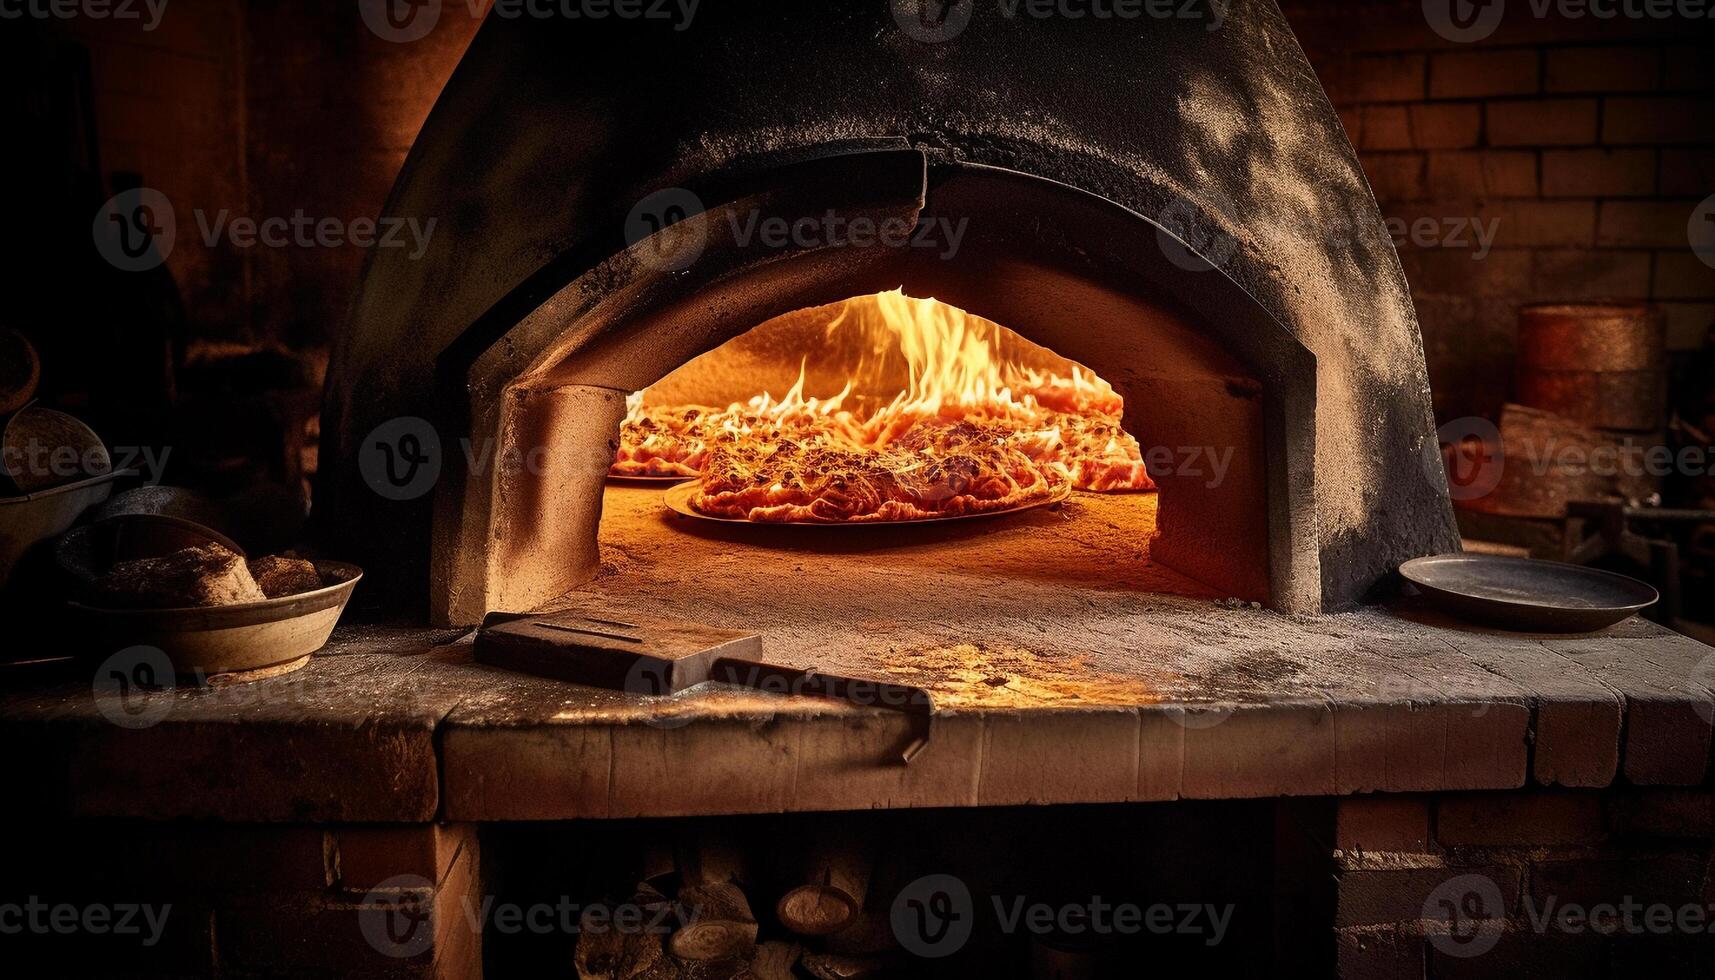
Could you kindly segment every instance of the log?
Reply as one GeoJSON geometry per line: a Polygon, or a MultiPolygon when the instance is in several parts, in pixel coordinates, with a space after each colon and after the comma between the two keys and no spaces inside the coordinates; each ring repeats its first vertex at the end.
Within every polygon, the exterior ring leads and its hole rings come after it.
{"type": "MultiPolygon", "coordinates": [[[[664,953],[662,939],[658,932],[626,930],[611,927],[611,923],[597,927],[587,918],[581,923],[574,955],[574,963],[579,980],[650,980],[675,976],[664,953]]],[[[638,895],[633,899],[634,903],[645,908],[656,902],[664,903],[667,899],[645,886],[640,886],[638,895]]]]}
{"type": "Polygon", "coordinates": [[[806,954],[801,961],[804,968],[814,977],[824,980],[855,980],[859,978],[879,977],[892,974],[886,961],[874,958],[849,956],[840,954],[827,953],[823,954],[806,954]]]}
{"type": "Polygon", "coordinates": [[[860,842],[866,839],[861,833],[835,833],[805,855],[803,883],[785,892],[777,903],[776,912],[781,923],[796,934],[813,937],[828,936],[847,928],[862,913],[873,867],[873,853],[860,842]]]}
{"type": "Polygon", "coordinates": [[[686,918],[685,924],[667,941],[669,950],[677,959],[701,962],[750,958],[756,944],[758,925],[742,890],[730,881],[701,883],[683,888],[677,896],[686,918]]]}
{"type": "Polygon", "coordinates": [[[749,967],[749,975],[756,980],[798,980],[794,968],[803,952],[799,944],[778,940],[760,943],[756,948],[749,967]]]}

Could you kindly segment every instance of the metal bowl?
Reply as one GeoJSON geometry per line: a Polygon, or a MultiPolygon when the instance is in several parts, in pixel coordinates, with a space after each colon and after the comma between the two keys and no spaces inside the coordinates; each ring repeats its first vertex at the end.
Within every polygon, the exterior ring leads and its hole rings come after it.
{"type": "Polygon", "coordinates": [[[363,573],[357,566],[335,562],[315,562],[326,586],[309,592],[255,602],[221,606],[168,609],[108,609],[72,603],[72,623],[89,632],[105,655],[130,646],[150,646],[163,650],[179,675],[207,675],[259,670],[300,660],[325,646],[363,573]]]}
{"type": "Polygon", "coordinates": [[[126,473],[108,473],[52,489],[13,498],[0,499],[0,586],[6,585],[18,563],[35,546],[60,535],[73,525],[85,511],[107,499],[114,481],[126,473]]]}
{"type": "Polygon", "coordinates": [[[1414,559],[1401,565],[1400,574],[1419,589],[1430,602],[1454,616],[1518,631],[1562,633],[1595,632],[1617,623],[1658,602],[1659,594],[1649,585],[1632,578],[1584,566],[1523,558],[1474,554],[1451,554],[1414,559]]]}

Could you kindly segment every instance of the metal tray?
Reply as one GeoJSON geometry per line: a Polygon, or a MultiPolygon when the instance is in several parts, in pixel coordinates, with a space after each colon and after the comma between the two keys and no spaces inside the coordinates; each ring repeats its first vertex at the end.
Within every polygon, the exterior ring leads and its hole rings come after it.
{"type": "Polygon", "coordinates": [[[1654,604],[1660,597],[1654,588],[1636,579],[1584,566],[1523,558],[1470,554],[1451,554],[1414,559],[1400,566],[1400,574],[1419,589],[1430,602],[1453,615],[1517,631],[1567,633],[1593,632],[1611,626],[1654,604]]]}
{"type": "Polygon", "coordinates": [[[0,499],[0,586],[5,585],[17,564],[29,550],[42,542],[55,538],[70,528],[86,510],[108,499],[114,481],[135,473],[128,470],[107,473],[51,489],[11,498],[0,499]]]}
{"type": "Polygon", "coordinates": [[[675,486],[665,491],[663,497],[668,508],[678,514],[704,521],[759,527],[883,527],[950,522],[1003,516],[1063,502],[1070,497],[1073,487],[1067,483],[1049,497],[1007,508],[985,512],[896,521],[836,522],[759,522],[735,518],[718,517],[698,512],[689,501],[700,485],[696,481],[675,486]]]}
{"type": "Polygon", "coordinates": [[[698,480],[699,476],[671,475],[623,475],[610,473],[606,476],[608,482],[621,485],[656,486],[675,484],[698,480]]]}

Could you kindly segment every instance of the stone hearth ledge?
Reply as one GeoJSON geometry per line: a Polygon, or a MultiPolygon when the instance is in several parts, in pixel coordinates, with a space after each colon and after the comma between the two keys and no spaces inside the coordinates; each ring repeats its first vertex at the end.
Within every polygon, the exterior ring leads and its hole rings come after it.
{"type": "MultiPolygon", "coordinates": [[[[939,706],[931,744],[909,767],[892,760],[909,736],[906,718],[885,710],[709,686],[668,698],[643,698],[513,674],[472,662],[468,635],[404,628],[342,627],[328,648],[297,673],[247,685],[134,696],[131,711],[166,708],[160,722],[131,730],[106,719],[83,672],[0,694],[0,720],[15,808],[42,815],[326,822],[612,818],[850,809],[1149,801],[1564,786],[1699,785],[1709,769],[1715,650],[1637,618],[1601,635],[1572,638],[1502,633],[1452,623],[1410,605],[1301,619],[1166,596],[1155,610],[1137,617],[1130,650],[1045,659],[972,647],[940,652],[915,671],[872,664],[869,675],[904,677],[934,690],[939,706]],[[1187,629],[1230,637],[1216,643],[1186,643],[1187,629]]],[[[771,650],[769,654],[805,667],[811,662],[771,650]]]]}

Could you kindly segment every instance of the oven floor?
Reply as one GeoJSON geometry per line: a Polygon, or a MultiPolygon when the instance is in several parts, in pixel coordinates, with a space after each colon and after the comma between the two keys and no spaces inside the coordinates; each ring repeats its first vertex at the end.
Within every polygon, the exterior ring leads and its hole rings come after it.
{"type": "Polygon", "coordinates": [[[601,529],[602,569],[598,578],[568,598],[621,615],[628,609],[761,633],[767,653],[798,665],[873,675],[878,665],[896,676],[934,673],[939,703],[954,704],[974,698],[984,703],[1135,702],[1140,694],[1136,678],[1107,677],[1084,662],[1115,645],[1091,624],[1094,618],[1126,619],[1162,605],[1164,593],[1207,600],[1223,598],[1207,586],[1148,558],[1158,499],[1155,494],[1076,494],[1061,507],[990,519],[887,528],[738,526],[701,522],[669,512],[655,489],[612,486],[606,491],[601,529]]]}

